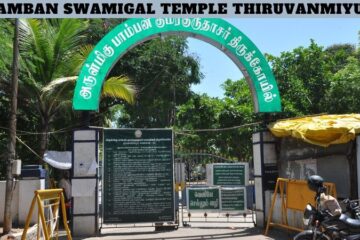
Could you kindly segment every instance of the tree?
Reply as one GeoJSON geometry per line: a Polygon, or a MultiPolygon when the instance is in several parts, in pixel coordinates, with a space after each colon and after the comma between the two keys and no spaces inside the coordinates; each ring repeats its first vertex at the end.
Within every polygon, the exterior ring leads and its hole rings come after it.
{"type": "Polygon", "coordinates": [[[215,132],[207,131],[201,132],[197,132],[198,129],[213,129],[219,127],[218,118],[222,107],[221,100],[207,96],[206,94],[201,95],[193,94],[189,101],[178,107],[177,116],[176,128],[180,133],[176,137],[176,144],[178,149],[186,149],[186,151],[194,151],[205,150],[214,154],[219,154],[218,148],[215,146],[214,137],[218,134],[215,132]],[[182,133],[182,129],[187,131],[182,133]]]}
{"type": "Polygon", "coordinates": [[[240,125],[250,124],[254,122],[256,118],[253,112],[252,99],[249,88],[245,80],[243,79],[238,81],[226,80],[222,87],[225,89],[225,99],[212,98],[206,95],[193,95],[189,101],[178,108],[177,123],[176,129],[182,134],[177,134],[177,147],[188,151],[199,150],[204,150],[213,154],[225,156],[230,159],[235,159],[239,161],[247,161],[251,159],[252,149],[252,145],[250,141],[253,128],[252,126],[244,127],[240,125]],[[181,129],[191,130],[181,133],[181,129]]]}
{"type": "Polygon", "coordinates": [[[325,61],[327,66],[327,70],[334,74],[345,67],[348,63],[349,56],[350,57],[356,57],[356,50],[354,45],[348,44],[335,44],[325,49],[325,61]]]}
{"type": "Polygon", "coordinates": [[[39,155],[42,157],[47,147],[47,133],[49,130],[49,124],[64,104],[62,95],[67,93],[61,90],[53,94],[48,94],[42,90],[54,80],[66,76],[75,76],[83,60],[78,55],[81,41],[84,37],[83,32],[86,27],[86,21],[75,19],[68,19],[58,20],[60,19],[46,20],[27,19],[22,21],[20,38],[21,46],[21,54],[28,76],[22,80],[26,88],[32,105],[37,111],[40,123],[39,126],[41,134],[40,139],[39,155]]]}
{"type": "Polygon", "coordinates": [[[13,181],[12,166],[14,161],[16,157],[16,127],[17,99],[18,86],[19,58],[19,20],[15,18],[15,21],[13,47],[12,75],[11,88],[11,96],[12,94],[11,103],[11,111],[9,121],[9,133],[8,154],[8,158],[6,170],[6,194],[5,199],[4,218],[4,222],[3,233],[6,234],[10,232],[12,228],[12,221],[11,206],[13,194],[13,186],[14,182],[13,181]]]}
{"type": "MultiPolygon", "coordinates": [[[[11,75],[12,49],[14,30],[13,22],[8,19],[0,19],[0,47],[2,50],[2,56],[0,59],[0,82],[6,81],[10,83],[11,76],[11,75]]],[[[10,91],[10,85],[8,83],[7,87],[0,85],[0,126],[4,127],[8,126],[8,122],[10,114],[10,100],[11,98],[9,93],[10,91]]],[[[8,158],[6,149],[8,144],[7,138],[5,137],[6,133],[5,129],[0,129],[0,178],[1,180],[5,179],[6,173],[6,159],[8,158]]]]}
{"type": "Polygon", "coordinates": [[[164,39],[154,39],[144,43],[129,51],[114,68],[112,74],[124,74],[133,80],[138,89],[138,94],[134,106],[126,105],[124,111],[121,115],[118,122],[118,126],[135,127],[167,127],[172,125],[176,122],[175,115],[176,107],[184,103],[190,98],[191,94],[190,88],[191,84],[198,83],[202,77],[199,69],[198,60],[194,57],[186,54],[187,49],[186,40],[181,37],[168,37],[164,39]]]}
{"type": "Polygon", "coordinates": [[[324,110],[321,104],[320,100],[324,97],[326,90],[329,86],[331,74],[327,71],[327,65],[326,56],[322,47],[319,46],[312,40],[308,48],[299,47],[290,52],[283,52],[280,57],[269,57],[271,64],[273,67],[273,71],[278,84],[280,93],[283,100],[283,111],[288,113],[288,117],[309,114],[315,114],[322,113],[324,110]]]}
{"type": "Polygon", "coordinates": [[[120,24],[124,22],[126,19],[122,18],[102,19],[94,18],[87,20],[89,21],[89,25],[87,29],[85,31],[85,35],[87,36],[84,40],[83,38],[83,43],[87,45],[95,45],[110,31],[115,27],[120,24]]]}
{"type": "MultiPolygon", "coordinates": [[[[100,106],[100,114],[98,114],[97,120],[96,124],[102,125],[108,121],[106,112],[111,112],[111,108],[120,104],[128,103],[130,105],[134,103],[136,94],[136,88],[128,77],[124,76],[118,76],[116,77],[111,77],[105,80],[102,88],[100,106]]],[[[77,75],[72,77],[67,77],[54,80],[42,90],[44,94],[52,95],[60,90],[67,94],[67,96],[63,96],[62,100],[68,100],[68,108],[70,109],[71,99],[77,78],[77,75]]]]}
{"type": "Polygon", "coordinates": [[[324,99],[322,102],[329,113],[335,113],[339,114],[346,113],[358,113],[360,110],[360,85],[359,87],[360,79],[360,61],[354,57],[348,58],[348,62],[343,69],[340,69],[334,76],[331,82],[330,88],[327,91],[324,99]]]}
{"type": "MultiPolygon", "coordinates": [[[[50,125],[59,115],[63,115],[65,111],[72,111],[70,106],[74,83],[77,78],[76,76],[83,62],[92,48],[91,46],[84,46],[83,43],[85,37],[84,32],[87,28],[87,21],[76,19],[62,19],[42,20],[28,19],[23,21],[21,36],[22,55],[28,75],[23,82],[32,105],[37,111],[40,121],[39,127],[41,133],[39,155],[42,157],[47,147],[48,141],[47,134],[49,131],[50,125]]],[[[103,87],[104,93],[115,97],[119,97],[129,102],[133,102],[133,97],[135,90],[126,77],[115,77],[107,80],[103,87]]]]}
{"type": "Polygon", "coordinates": [[[225,97],[223,100],[223,108],[219,116],[220,128],[226,128],[236,126],[244,126],[238,128],[226,131],[221,131],[217,139],[216,143],[219,147],[224,155],[237,159],[239,161],[250,161],[252,154],[252,144],[250,140],[251,138],[254,126],[246,126],[246,124],[252,124],[257,120],[253,110],[252,98],[249,87],[244,78],[240,80],[236,81],[226,80],[222,86],[225,91],[225,97]]]}
{"type": "Polygon", "coordinates": [[[0,39],[0,45],[2,48],[2,56],[0,60],[0,74],[1,72],[0,78],[5,79],[10,78],[11,74],[11,66],[10,66],[12,55],[12,41],[11,36],[13,36],[13,28],[14,30],[13,24],[10,20],[6,19],[1,19],[0,22],[0,35],[2,36],[0,39]]]}
{"type": "Polygon", "coordinates": [[[323,113],[328,112],[327,105],[324,101],[328,98],[331,85],[337,72],[342,70],[348,63],[348,58],[352,56],[355,57],[356,53],[354,46],[347,44],[337,44],[324,49],[312,40],[308,47],[299,47],[289,52],[284,52],[278,57],[269,56],[275,77],[277,81],[282,99],[283,109],[284,113],[281,117],[289,117],[323,113]]]}

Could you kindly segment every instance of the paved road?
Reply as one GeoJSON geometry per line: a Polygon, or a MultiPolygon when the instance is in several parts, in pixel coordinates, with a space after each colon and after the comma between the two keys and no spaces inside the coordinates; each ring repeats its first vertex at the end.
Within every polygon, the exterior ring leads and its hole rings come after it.
{"type": "MultiPolygon", "coordinates": [[[[201,226],[181,227],[177,230],[172,231],[156,232],[154,226],[125,228],[110,228],[102,229],[101,235],[97,237],[86,238],[82,237],[72,238],[75,240],[85,239],[90,240],[104,239],[105,240],[218,240],[222,239],[227,240],[236,240],[240,239],[247,240],[291,240],[294,234],[281,231],[277,229],[271,229],[268,236],[262,235],[264,229],[257,228],[252,226],[241,224],[243,226],[221,226],[222,224],[218,226],[201,226]]],[[[67,240],[65,231],[61,231],[59,239],[62,240],[67,240]]],[[[21,238],[21,234],[18,234],[17,240],[21,238]]],[[[6,239],[5,235],[4,237],[0,237],[1,240],[6,239]]]]}
{"type": "Polygon", "coordinates": [[[257,228],[253,226],[244,224],[228,226],[222,226],[223,224],[207,226],[203,224],[192,225],[191,227],[181,227],[177,230],[160,232],[155,230],[154,226],[127,228],[103,228],[100,236],[88,238],[73,238],[76,239],[85,239],[90,240],[103,239],[111,240],[109,239],[126,240],[204,240],[208,239],[215,240],[221,239],[228,240],[248,239],[249,240],[291,240],[294,234],[281,231],[277,229],[271,229],[268,237],[263,235],[263,229],[257,228]]]}
{"type": "MultiPolygon", "coordinates": [[[[100,239],[109,240],[211,240],[218,240],[222,239],[227,240],[236,240],[240,239],[247,240],[291,240],[295,233],[289,233],[275,228],[271,228],[268,236],[263,235],[264,229],[255,227],[253,221],[253,217],[251,214],[244,217],[241,215],[235,215],[229,218],[225,218],[222,214],[213,213],[209,213],[205,221],[202,213],[192,213],[190,220],[185,212],[184,214],[180,214],[180,226],[177,230],[165,231],[155,231],[155,225],[147,223],[110,225],[102,225],[101,229],[101,233],[98,237],[82,238],[72,238],[75,240],[81,239],[94,240],[100,239]],[[183,223],[190,225],[188,226],[183,226],[183,223]],[[186,222],[182,221],[183,217],[186,222]]],[[[65,239],[67,238],[61,238],[61,240],[65,239]]]]}
{"type": "Polygon", "coordinates": [[[168,240],[218,240],[222,239],[227,240],[236,240],[240,239],[253,240],[291,240],[295,233],[290,233],[274,228],[270,229],[269,236],[261,235],[265,231],[261,228],[254,227],[253,218],[251,214],[244,217],[240,215],[227,218],[220,214],[213,213],[209,213],[207,218],[204,222],[203,214],[197,213],[193,213],[190,220],[185,213],[179,215],[181,225],[177,230],[167,231],[155,231],[155,226],[149,223],[132,225],[103,225],[101,229],[101,233],[98,237],[84,238],[73,238],[76,239],[81,239],[94,240],[98,239],[115,240],[168,240]],[[181,220],[184,216],[184,223],[191,225],[184,227],[181,220]]]}

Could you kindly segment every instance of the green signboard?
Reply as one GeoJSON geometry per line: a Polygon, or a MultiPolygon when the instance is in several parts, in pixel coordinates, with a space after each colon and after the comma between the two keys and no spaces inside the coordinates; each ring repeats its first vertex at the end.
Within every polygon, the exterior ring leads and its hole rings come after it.
{"type": "Polygon", "coordinates": [[[174,221],[175,217],[174,198],[173,156],[173,135],[172,130],[162,129],[104,129],[104,155],[103,178],[103,223],[110,223],[160,222],[174,221]]]}
{"type": "Polygon", "coordinates": [[[213,179],[212,181],[212,185],[225,186],[243,186],[248,185],[248,164],[246,163],[220,163],[216,164],[212,164],[212,175],[213,179]]]}
{"type": "Polygon", "coordinates": [[[247,208],[246,203],[246,187],[191,187],[187,189],[187,207],[189,211],[195,211],[218,212],[231,212],[242,213],[246,212],[247,208]]]}
{"type": "Polygon", "coordinates": [[[187,188],[187,204],[188,210],[192,211],[195,210],[218,211],[220,210],[220,197],[219,188],[187,188]]]}
{"type": "Polygon", "coordinates": [[[246,207],[246,188],[244,187],[240,187],[236,188],[221,188],[221,209],[222,211],[231,212],[245,212],[247,208],[246,207]]]}
{"type": "Polygon", "coordinates": [[[213,18],[134,18],[126,21],[112,30],[97,44],[86,60],[82,68],[76,83],[73,99],[73,108],[76,110],[97,110],[99,105],[100,94],[102,87],[104,81],[111,69],[122,55],[124,55],[128,50],[145,41],[155,37],[167,34],[185,35],[200,39],[209,43],[221,49],[225,54],[229,56],[244,74],[252,93],[255,112],[281,112],[281,103],[280,96],[276,82],[270,67],[264,56],[245,34],[223,19],[213,18]]]}

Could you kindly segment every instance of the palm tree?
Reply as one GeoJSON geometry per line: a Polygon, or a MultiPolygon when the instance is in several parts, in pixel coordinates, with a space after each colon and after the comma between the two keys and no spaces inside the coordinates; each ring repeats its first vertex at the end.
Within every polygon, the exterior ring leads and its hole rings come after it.
{"type": "MultiPolygon", "coordinates": [[[[85,31],[88,26],[86,21],[78,19],[47,19],[43,20],[27,19],[22,21],[20,33],[21,54],[27,76],[23,82],[27,93],[31,96],[32,102],[36,105],[36,109],[40,119],[40,131],[41,133],[39,154],[42,158],[47,147],[47,134],[52,121],[60,111],[66,108],[71,109],[70,105],[72,93],[69,88],[76,78],[70,76],[76,76],[81,66],[91,49],[89,46],[83,46],[85,31]]],[[[104,85],[105,95],[122,98],[125,101],[132,103],[134,98],[135,89],[126,77],[109,78],[104,85]]]]}

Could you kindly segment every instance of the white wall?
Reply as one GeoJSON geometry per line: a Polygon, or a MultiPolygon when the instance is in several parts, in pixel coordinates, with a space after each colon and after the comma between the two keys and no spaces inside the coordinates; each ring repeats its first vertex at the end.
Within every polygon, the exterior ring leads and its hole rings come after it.
{"type": "MultiPolygon", "coordinates": [[[[18,222],[18,215],[19,197],[19,185],[17,180],[15,183],[15,189],[13,194],[12,207],[11,213],[12,211],[13,221],[14,223],[18,222]]],[[[4,214],[5,201],[6,187],[6,181],[0,181],[0,222],[1,226],[3,224],[4,214]]]]}
{"type": "MultiPolygon", "coordinates": [[[[34,197],[34,193],[36,190],[45,189],[45,180],[43,179],[38,179],[34,180],[20,180],[19,187],[19,223],[20,225],[25,224],[26,219],[29,211],[30,209],[31,203],[34,197]]],[[[37,223],[37,216],[38,210],[35,206],[31,221],[31,224],[37,223]]]]}
{"type": "MultiPolygon", "coordinates": [[[[22,226],[25,222],[30,208],[31,202],[34,196],[34,191],[36,190],[45,189],[45,179],[37,179],[35,180],[22,180],[16,181],[16,185],[13,197],[12,205],[12,209],[13,223],[18,223],[22,226]]],[[[0,224],[3,224],[5,196],[6,182],[4,181],[0,181],[0,224]]],[[[32,225],[37,222],[37,208],[35,208],[31,222],[32,225]]]]}

